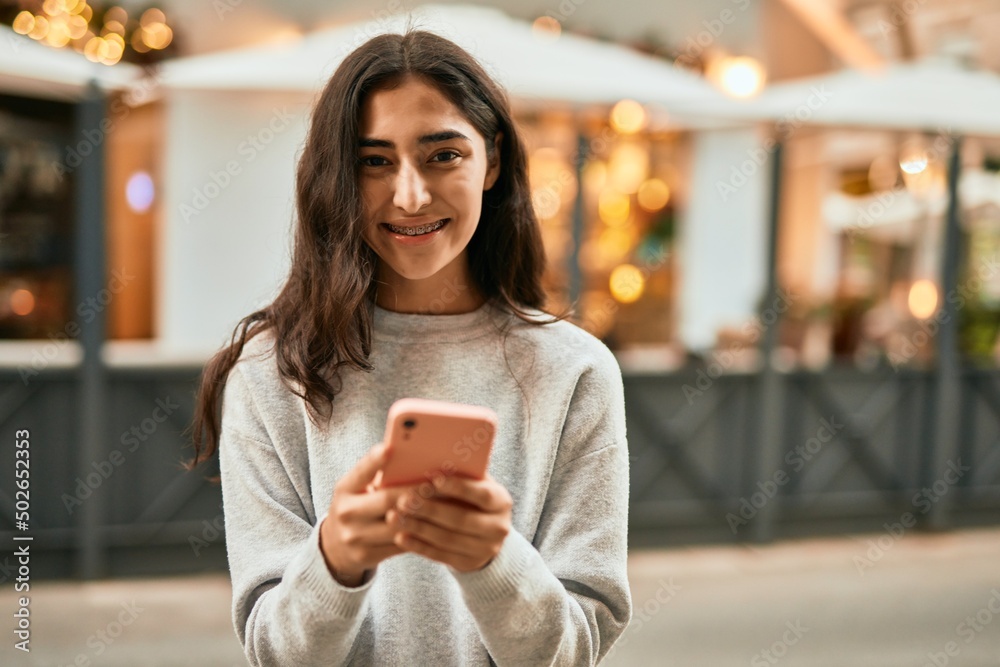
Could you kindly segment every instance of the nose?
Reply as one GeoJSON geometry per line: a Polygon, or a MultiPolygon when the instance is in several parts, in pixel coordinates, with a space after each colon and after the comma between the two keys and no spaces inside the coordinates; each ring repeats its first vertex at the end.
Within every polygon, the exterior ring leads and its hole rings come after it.
{"type": "Polygon", "coordinates": [[[431,202],[431,196],[425,180],[419,169],[405,161],[400,167],[396,176],[393,202],[395,206],[408,213],[417,213],[431,202]]]}

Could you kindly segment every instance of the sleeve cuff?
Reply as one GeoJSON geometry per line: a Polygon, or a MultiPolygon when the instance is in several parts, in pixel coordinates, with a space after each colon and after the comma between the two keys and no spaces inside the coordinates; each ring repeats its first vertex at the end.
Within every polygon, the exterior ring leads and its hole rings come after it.
{"type": "Polygon", "coordinates": [[[287,574],[292,581],[299,580],[311,598],[311,606],[322,613],[341,618],[352,618],[359,614],[375,579],[374,575],[358,587],[347,587],[339,583],[330,573],[320,547],[319,530],[323,516],[313,528],[308,541],[308,546],[291,565],[287,574]]]}
{"type": "Polygon", "coordinates": [[[534,547],[513,527],[508,534],[500,550],[491,562],[478,571],[462,572],[447,566],[469,600],[486,603],[495,601],[518,590],[524,581],[526,571],[532,558],[539,557],[534,547]]]}

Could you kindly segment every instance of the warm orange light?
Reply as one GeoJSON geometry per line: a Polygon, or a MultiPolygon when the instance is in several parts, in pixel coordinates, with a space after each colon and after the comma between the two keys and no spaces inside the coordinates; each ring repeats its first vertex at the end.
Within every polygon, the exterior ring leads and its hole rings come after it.
{"type": "Polygon", "coordinates": [[[630,209],[630,204],[628,195],[613,189],[606,189],[599,194],[598,206],[599,218],[610,226],[619,226],[623,225],[628,221],[630,209]]]}
{"type": "Polygon", "coordinates": [[[117,34],[121,36],[125,36],[125,27],[121,22],[114,20],[106,20],[102,32],[102,36],[105,36],[110,33],[117,34]]]}
{"type": "Polygon", "coordinates": [[[598,245],[602,258],[608,264],[619,262],[626,256],[631,249],[632,243],[632,236],[623,230],[618,228],[608,228],[601,233],[598,239],[598,245]]]}
{"type": "Polygon", "coordinates": [[[63,13],[51,19],[48,32],[44,40],[46,44],[58,48],[60,48],[68,44],[71,38],[67,16],[63,13]]]}
{"type": "Polygon", "coordinates": [[[51,17],[53,17],[65,11],[66,6],[64,0],[45,0],[43,3],[43,11],[51,17]]]}
{"type": "Polygon", "coordinates": [[[910,310],[914,317],[921,319],[926,319],[932,316],[936,310],[938,301],[937,289],[935,285],[931,280],[926,279],[922,279],[914,282],[909,292],[908,299],[908,305],[910,310]]]}
{"type": "Polygon", "coordinates": [[[82,16],[76,15],[69,15],[66,21],[69,35],[74,40],[78,40],[85,36],[88,31],[88,25],[82,16]]]}
{"type": "Polygon", "coordinates": [[[542,16],[535,19],[532,25],[532,31],[534,36],[541,41],[553,41],[559,38],[561,31],[561,24],[556,18],[549,16],[542,16]]]}
{"type": "Polygon", "coordinates": [[[610,291],[614,299],[622,303],[631,303],[637,300],[643,292],[645,280],[640,270],[631,264],[622,264],[612,271],[609,282],[610,291]]]}
{"type": "Polygon", "coordinates": [[[34,16],[34,24],[31,31],[27,35],[36,40],[42,40],[47,36],[49,27],[49,21],[43,16],[34,16]]]}
{"type": "Polygon", "coordinates": [[[22,11],[14,18],[12,25],[13,30],[18,33],[24,35],[28,35],[34,29],[35,21],[34,15],[28,11],[22,11]]]}
{"type": "Polygon", "coordinates": [[[110,33],[104,38],[107,46],[106,53],[101,62],[106,65],[112,65],[119,62],[124,52],[124,41],[123,37],[115,33],[110,33]]]}
{"type": "Polygon", "coordinates": [[[104,20],[106,25],[110,22],[116,22],[124,25],[127,23],[128,19],[127,11],[121,7],[112,7],[104,14],[104,20]]]}
{"type": "Polygon", "coordinates": [[[656,178],[652,178],[643,182],[640,186],[637,193],[637,199],[640,207],[647,211],[652,212],[658,211],[668,203],[670,196],[670,188],[663,180],[656,178]]]}
{"type": "Polygon", "coordinates": [[[643,146],[635,142],[629,141],[620,143],[612,149],[608,164],[608,174],[610,183],[617,189],[629,194],[635,193],[648,176],[649,168],[649,151],[643,146]]]}
{"type": "Polygon", "coordinates": [[[754,58],[746,56],[723,58],[709,67],[709,76],[723,91],[732,96],[742,98],[754,96],[761,91],[765,83],[766,75],[763,65],[754,58]]]}
{"type": "Polygon", "coordinates": [[[163,49],[171,43],[172,39],[172,29],[164,23],[156,22],[143,25],[141,29],[142,41],[150,48],[156,50],[163,49]]]}
{"type": "Polygon", "coordinates": [[[145,11],[140,18],[140,24],[144,27],[157,23],[166,23],[166,18],[164,14],[160,9],[152,8],[145,11]]]}
{"type": "Polygon", "coordinates": [[[35,296],[28,290],[23,288],[12,291],[9,301],[11,310],[16,314],[22,316],[30,314],[35,309],[35,296]]]}
{"type": "Polygon", "coordinates": [[[645,127],[647,120],[646,112],[643,106],[635,100],[627,99],[623,99],[614,105],[611,111],[609,121],[613,129],[617,132],[623,134],[632,134],[640,131],[645,127]]]}
{"type": "Polygon", "coordinates": [[[108,43],[104,38],[95,36],[88,41],[84,48],[84,55],[93,62],[101,62],[108,54],[108,43]]]}

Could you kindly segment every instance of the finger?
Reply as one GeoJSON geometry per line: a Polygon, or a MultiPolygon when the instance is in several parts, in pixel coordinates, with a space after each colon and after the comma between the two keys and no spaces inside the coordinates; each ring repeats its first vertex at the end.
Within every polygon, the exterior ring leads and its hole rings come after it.
{"type": "Polygon", "coordinates": [[[470,557],[452,553],[430,544],[411,534],[401,532],[397,534],[396,542],[405,552],[414,553],[444,564],[449,565],[461,571],[469,571],[478,568],[478,563],[484,562],[470,557]]]}
{"type": "Polygon", "coordinates": [[[491,478],[476,480],[454,476],[440,476],[435,478],[434,485],[438,495],[456,499],[470,504],[485,512],[500,512],[510,507],[510,496],[504,487],[491,478]]]}
{"type": "Polygon", "coordinates": [[[338,511],[340,520],[344,522],[372,522],[384,520],[386,512],[391,508],[397,506],[400,497],[408,491],[402,487],[397,488],[393,487],[359,494],[346,494],[339,500],[338,511]]]}
{"type": "Polygon", "coordinates": [[[489,543],[472,536],[456,533],[442,528],[432,523],[413,517],[407,517],[401,523],[397,514],[388,525],[396,527],[404,536],[415,536],[425,543],[450,554],[472,558],[484,556],[489,547],[489,543]]]}
{"type": "Polygon", "coordinates": [[[384,464],[387,459],[387,447],[382,443],[378,443],[369,450],[359,461],[356,465],[341,478],[337,485],[340,490],[355,493],[365,492],[367,486],[374,478],[377,472],[384,464]]]}
{"type": "Polygon", "coordinates": [[[345,541],[350,546],[367,549],[381,547],[393,544],[395,535],[398,531],[397,527],[385,521],[373,522],[375,523],[353,526],[344,533],[345,541]]]}
{"type": "Polygon", "coordinates": [[[405,498],[401,498],[395,509],[401,513],[404,519],[412,516],[430,522],[453,532],[480,538],[499,534],[490,518],[478,509],[469,505],[459,505],[448,499],[429,499],[422,504],[416,507],[406,503],[405,498]]]}
{"type": "Polygon", "coordinates": [[[440,497],[431,481],[425,481],[418,484],[411,485],[407,487],[392,487],[402,489],[404,493],[400,494],[405,498],[405,502],[410,509],[417,509],[431,499],[440,497]]]}

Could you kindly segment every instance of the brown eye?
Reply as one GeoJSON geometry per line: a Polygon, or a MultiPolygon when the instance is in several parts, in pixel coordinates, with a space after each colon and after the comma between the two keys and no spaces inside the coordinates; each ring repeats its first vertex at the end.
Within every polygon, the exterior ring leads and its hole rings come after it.
{"type": "Polygon", "coordinates": [[[444,151],[435,155],[433,161],[440,162],[448,162],[452,161],[456,158],[461,157],[458,153],[454,151],[444,151]],[[444,155],[445,156],[453,156],[453,158],[448,160],[441,160],[437,159],[444,155]]]}
{"type": "Polygon", "coordinates": [[[365,165],[375,167],[380,166],[384,166],[384,164],[374,164],[368,161],[373,160],[384,160],[386,165],[389,162],[381,156],[366,156],[361,158],[361,162],[365,165]]]}

